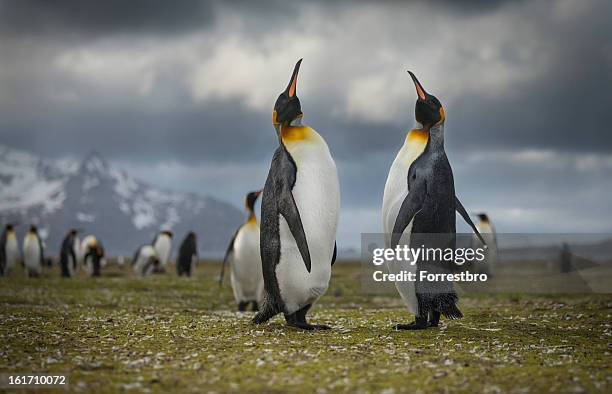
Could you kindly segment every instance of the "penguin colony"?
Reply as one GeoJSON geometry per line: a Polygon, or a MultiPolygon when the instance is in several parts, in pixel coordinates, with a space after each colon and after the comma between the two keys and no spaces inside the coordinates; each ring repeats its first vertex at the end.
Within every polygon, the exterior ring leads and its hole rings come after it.
{"type": "MultiPolygon", "coordinates": [[[[233,293],[239,311],[246,311],[249,306],[256,312],[252,323],[261,324],[282,313],[288,325],[305,330],[322,330],[331,328],[325,325],[309,323],[306,318],[307,313],[328,288],[337,251],[335,240],[340,207],[340,191],[337,169],[325,139],[316,130],[302,123],[304,115],[297,92],[301,58],[295,66],[287,86],[277,99],[272,111],[272,123],[278,140],[263,191],[250,192],[244,199],[248,217],[231,238],[223,261],[219,284],[223,282],[225,267],[229,266],[233,293]],[[261,193],[261,225],[257,220],[254,206],[261,193]]],[[[453,173],[444,149],[445,110],[439,100],[425,90],[413,73],[409,72],[416,89],[415,116],[418,126],[409,131],[389,171],[384,190],[382,215],[386,246],[394,248],[398,245],[421,246],[423,234],[444,234],[443,246],[455,246],[457,211],[475,232],[474,244],[492,246],[489,259],[494,262],[496,251],[495,232],[486,213],[478,214],[479,222],[476,226],[455,194],[453,173]]],[[[415,321],[408,324],[396,324],[395,329],[421,329],[438,326],[440,317],[459,318],[463,315],[457,306],[458,296],[451,282],[394,282],[407,309],[415,316],[415,321]]],[[[62,242],[60,252],[61,276],[72,277],[81,263],[90,275],[99,276],[105,263],[103,246],[95,236],[89,235],[80,242],[77,229],[70,229],[62,242]]],[[[132,267],[136,275],[144,277],[154,273],[166,272],[170,261],[173,233],[161,230],[150,244],[139,246],[132,260],[132,267]]],[[[23,241],[23,263],[29,276],[36,277],[41,274],[44,261],[44,246],[35,226],[31,226],[23,241]]],[[[21,258],[14,226],[7,224],[0,239],[0,274],[7,275],[21,258]]],[[[198,258],[195,232],[189,232],[180,245],[177,258],[177,275],[190,276],[198,258]]],[[[412,265],[394,262],[387,265],[390,273],[428,271],[446,272],[453,269],[440,264],[426,267],[423,262],[412,265]]]]}

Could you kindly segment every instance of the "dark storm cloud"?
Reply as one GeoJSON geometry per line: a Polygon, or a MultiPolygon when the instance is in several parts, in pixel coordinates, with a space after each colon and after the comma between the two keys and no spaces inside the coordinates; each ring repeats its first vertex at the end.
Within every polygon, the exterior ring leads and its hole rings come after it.
{"type": "Polygon", "coordinates": [[[612,228],[602,220],[612,212],[597,197],[610,192],[604,183],[612,174],[612,165],[606,161],[612,152],[612,134],[607,129],[607,118],[612,99],[612,24],[608,23],[612,3],[605,1],[580,2],[440,1],[426,2],[225,2],[167,1],[46,2],[26,1],[0,2],[0,142],[50,157],[83,157],[91,148],[132,168],[141,176],[155,181],[158,171],[164,171],[163,186],[207,192],[228,200],[244,188],[236,182],[263,181],[272,152],[278,146],[270,120],[271,109],[298,57],[305,57],[298,90],[307,122],[324,136],[338,165],[342,190],[344,236],[359,230],[378,231],[380,203],[387,171],[408,130],[414,123],[414,88],[404,70],[415,69],[427,89],[440,98],[447,111],[446,148],[456,172],[457,189],[470,209],[487,209],[500,221],[502,230],[520,231],[525,228],[568,231],[575,222],[585,228],[599,219],[598,231],[612,228]],[[562,160],[574,163],[566,168],[547,168],[546,162],[562,160]],[[513,154],[528,151],[538,159],[521,166],[522,156],[513,154]],[[581,216],[584,202],[590,205],[592,215],[581,216]],[[484,152],[491,153],[484,160],[471,160],[484,152]]]}
{"type": "Polygon", "coordinates": [[[125,33],[153,33],[162,34],[183,32],[204,27],[213,21],[213,13],[209,2],[194,0],[183,0],[178,2],[159,0],[107,0],[103,1],[87,0],[63,0],[53,1],[35,0],[13,1],[8,0],[0,2],[0,33],[11,35],[40,35],[64,33],[77,33],[83,36],[125,33]]]}

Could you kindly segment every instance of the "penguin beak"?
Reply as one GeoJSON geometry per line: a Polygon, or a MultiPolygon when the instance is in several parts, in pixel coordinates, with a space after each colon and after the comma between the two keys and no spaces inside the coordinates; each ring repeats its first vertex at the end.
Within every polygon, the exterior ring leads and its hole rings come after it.
{"type": "Polygon", "coordinates": [[[291,79],[285,91],[287,94],[289,98],[296,96],[297,79],[301,63],[303,59],[299,59],[294,68],[294,70],[292,74],[291,79]]]}
{"type": "Polygon", "coordinates": [[[416,88],[417,94],[421,100],[426,100],[426,96],[427,94],[415,75],[411,71],[407,70],[410,75],[416,88]]]}

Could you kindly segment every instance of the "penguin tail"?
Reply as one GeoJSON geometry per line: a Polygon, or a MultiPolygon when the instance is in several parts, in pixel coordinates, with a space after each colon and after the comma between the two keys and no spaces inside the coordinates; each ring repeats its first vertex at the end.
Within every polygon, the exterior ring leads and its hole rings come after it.
{"type": "Polygon", "coordinates": [[[458,319],[463,317],[463,314],[457,306],[458,298],[457,294],[454,291],[449,293],[442,293],[433,295],[433,300],[431,307],[439,312],[444,316],[449,319],[458,319]]]}
{"type": "Polygon", "coordinates": [[[459,319],[463,317],[463,314],[455,304],[454,304],[446,306],[443,310],[440,311],[446,318],[451,319],[459,319]]]}
{"type": "Polygon", "coordinates": [[[257,324],[261,324],[266,322],[279,313],[280,313],[280,309],[277,307],[276,303],[272,302],[266,292],[264,298],[263,305],[259,311],[252,320],[252,323],[257,324]]]}

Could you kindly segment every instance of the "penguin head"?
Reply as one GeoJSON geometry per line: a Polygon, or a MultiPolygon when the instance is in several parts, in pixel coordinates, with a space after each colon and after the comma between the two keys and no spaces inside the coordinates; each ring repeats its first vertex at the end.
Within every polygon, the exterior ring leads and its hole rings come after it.
{"type": "Polygon", "coordinates": [[[76,236],[78,232],[78,230],[73,228],[74,229],[70,229],[69,231],[69,235],[74,236],[76,236]]]}
{"type": "Polygon", "coordinates": [[[477,217],[483,222],[488,222],[489,220],[488,215],[484,213],[481,213],[477,214],[477,217]]]}
{"type": "Polygon", "coordinates": [[[249,192],[245,198],[245,207],[251,211],[255,210],[254,209],[254,206],[257,199],[261,193],[261,190],[257,191],[249,192]]]}
{"type": "Polygon", "coordinates": [[[6,232],[13,232],[14,230],[14,226],[11,224],[6,224],[5,228],[6,232]]]}
{"type": "Polygon", "coordinates": [[[196,235],[195,232],[191,231],[187,234],[187,239],[191,240],[195,240],[196,239],[196,235]]]}
{"type": "Polygon", "coordinates": [[[444,123],[445,119],[445,114],[443,106],[436,97],[426,92],[414,74],[410,71],[408,71],[415,85],[418,97],[415,107],[415,115],[417,122],[423,125],[423,127],[428,129],[435,125],[444,123]]]}
{"type": "Polygon", "coordinates": [[[161,234],[167,235],[170,238],[174,237],[173,236],[173,235],[172,231],[166,230],[162,231],[161,230],[161,234]]]}
{"type": "Polygon", "coordinates": [[[31,233],[36,234],[38,233],[37,228],[35,225],[31,225],[29,231],[31,233]]]}
{"type": "Polygon", "coordinates": [[[279,131],[281,125],[287,125],[297,118],[303,116],[300,101],[296,93],[298,72],[302,61],[300,58],[296,64],[287,88],[280,94],[275,103],[272,118],[275,128],[279,131]]]}

